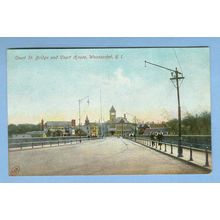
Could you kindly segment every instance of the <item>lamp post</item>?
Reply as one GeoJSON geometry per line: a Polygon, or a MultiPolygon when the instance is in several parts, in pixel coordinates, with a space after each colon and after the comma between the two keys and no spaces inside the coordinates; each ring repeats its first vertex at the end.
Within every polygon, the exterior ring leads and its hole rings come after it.
{"type": "Polygon", "coordinates": [[[81,102],[86,99],[87,99],[87,103],[89,104],[89,96],[85,96],[87,97],[84,97],[78,100],[79,106],[79,128],[80,140],[80,144],[81,142],[81,102]]]}
{"type": "Polygon", "coordinates": [[[175,68],[175,70],[168,68],[165,67],[154,63],[149,62],[145,60],[145,68],[147,64],[148,64],[161,68],[167,70],[171,72],[171,76],[170,80],[172,81],[174,86],[177,90],[177,94],[178,110],[178,157],[183,157],[183,152],[181,144],[182,140],[181,125],[181,113],[180,96],[180,90],[179,92],[180,85],[179,80],[183,80],[184,78],[183,73],[179,72],[177,68],[175,68]]]}

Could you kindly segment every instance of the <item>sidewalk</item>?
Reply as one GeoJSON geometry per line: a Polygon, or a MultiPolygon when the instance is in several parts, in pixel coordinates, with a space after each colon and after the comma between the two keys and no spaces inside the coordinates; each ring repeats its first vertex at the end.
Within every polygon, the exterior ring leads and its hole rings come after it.
{"type": "MultiPolygon", "coordinates": [[[[158,145],[157,146],[155,145],[154,147],[150,146],[151,141],[141,140],[136,140],[136,142],[155,150],[162,153],[176,158],[184,161],[198,166],[203,167],[211,171],[212,169],[212,161],[211,152],[208,152],[208,160],[209,166],[205,166],[206,164],[206,155],[205,151],[198,149],[192,148],[192,161],[190,161],[190,149],[186,148],[183,148],[183,157],[177,157],[178,153],[178,148],[176,145],[172,145],[172,149],[170,144],[162,144],[161,147],[158,145]],[[172,150],[173,152],[171,155],[172,150]]],[[[133,139],[132,141],[134,141],[133,139]]]]}

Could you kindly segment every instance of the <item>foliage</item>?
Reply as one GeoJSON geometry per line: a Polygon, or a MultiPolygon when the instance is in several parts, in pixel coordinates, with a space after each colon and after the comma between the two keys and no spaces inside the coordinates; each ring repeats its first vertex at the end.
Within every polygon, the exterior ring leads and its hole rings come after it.
{"type": "Polygon", "coordinates": [[[13,124],[9,124],[8,127],[8,134],[10,138],[13,134],[23,134],[27,132],[34,131],[39,131],[41,130],[41,126],[40,124],[34,125],[36,124],[19,124],[17,125],[13,124]]]}
{"type": "Polygon", "coordinates": [[[177,134],[178,132],[178,120],[176,119],[172,119],[168,121],[165,126],[169,128],[169,133],[172,134],[177,134]]]}
{"type": "MultiPolygon", "coordinates": [[[[202,112],[202,113],[194,115],[193,115],[189,113],[182,119],[182,134],[185,135],[210,135],[211,133],[211,114],[208,112],[202,112]]],[[[169,129],[170,134],[178,134],[178,120],[176,119],[172,119],[167,122],[166,125],[169,129]]]]}

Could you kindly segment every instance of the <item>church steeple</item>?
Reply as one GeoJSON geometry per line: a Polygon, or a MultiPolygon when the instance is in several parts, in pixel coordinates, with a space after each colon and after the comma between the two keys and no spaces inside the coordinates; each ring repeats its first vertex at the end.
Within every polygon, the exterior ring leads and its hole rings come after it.
{"type": "Polygon", "coordinates": [[[110,110],[110,121],[114,121],[116,118],[116,111],[113,105],[110,110]]]}
{"type": "Polygon", "coordinates": [[[86,125],[90,124],[89,123],[88,115],[86,115],[85,124],[86,125]]]}

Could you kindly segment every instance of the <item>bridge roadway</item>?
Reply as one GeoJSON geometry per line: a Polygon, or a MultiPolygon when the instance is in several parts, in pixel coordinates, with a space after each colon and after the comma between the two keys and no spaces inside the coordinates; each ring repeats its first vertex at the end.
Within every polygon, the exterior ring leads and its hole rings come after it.
{"type": "Polygon", "coordinates": [[[170,157],[161,153],[125,139],[114,137],[110,137],[102,139],[93,140],[73,145],[64,145],[57,147],[49,147],[33,149],[28,149],[12,151],[9,151],[9,175],[21,175],[25,176],[38,175],[101,175],[146,174],[182,174],[207,173],[207,171],[201,168],[188,164],[187,163],[170,157]]]}

